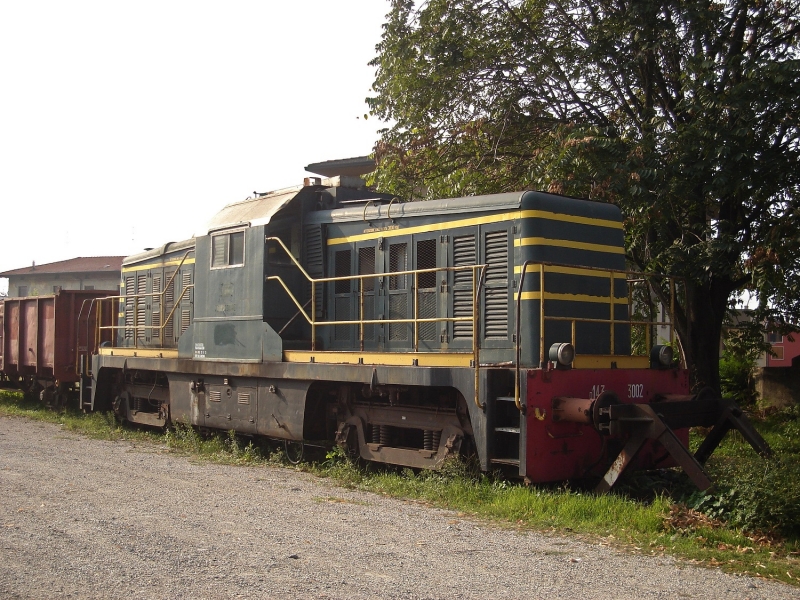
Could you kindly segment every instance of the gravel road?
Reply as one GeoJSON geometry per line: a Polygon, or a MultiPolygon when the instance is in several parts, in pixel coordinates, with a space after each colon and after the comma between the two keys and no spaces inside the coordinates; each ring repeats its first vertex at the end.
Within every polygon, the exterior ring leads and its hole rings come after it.
{"type": "Polygon", "coordinates": [[[286,469],[197,463],[154,446],[92,440],[60,430],[59,426],[0,417],[0,598],[508,598],[799,598],[800,590],[775,583],[686,566],[670,558],[634,556],[569,538],[506,530],[460,518],[457,514],[380,496],[341,489],[327,481],[286,469]]]}

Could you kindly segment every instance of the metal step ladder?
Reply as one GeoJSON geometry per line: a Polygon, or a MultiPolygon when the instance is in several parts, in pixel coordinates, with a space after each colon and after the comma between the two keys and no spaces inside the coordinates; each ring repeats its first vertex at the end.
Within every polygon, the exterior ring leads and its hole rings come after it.
{"type": "Polygon", "coordinates": [[[492,456],[489,460],[490,464],[502,467],[515,467],[519,470],[522,441],[522,424],[523,414],[517,409],[514,396],[500,396],[495,398],[494,405],[494,419],[492,447],[492,456]]]}
{"type": "Polygon", "coordinates": [[[92,408],[92,396],[93,378],[91,373],[89,372],[87,362],[89,358],[85,355],[80,356],[79,368],[80,372],[79,405],[79,409],[85,412],[91,412],[92,408]]]}

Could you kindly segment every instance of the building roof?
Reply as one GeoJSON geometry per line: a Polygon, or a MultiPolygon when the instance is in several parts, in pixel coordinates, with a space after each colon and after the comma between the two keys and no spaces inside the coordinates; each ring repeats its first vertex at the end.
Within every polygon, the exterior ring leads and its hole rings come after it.
{"type": "Polygon", "coordinates": [[[5,277],[27,275],[39,275],[73,273],[120,273],[124,256],[99,256],[97,257],[80,257],[56,262],[37,265],[33,265],[4,272],[0,272],[0,277],[5,277]]]}

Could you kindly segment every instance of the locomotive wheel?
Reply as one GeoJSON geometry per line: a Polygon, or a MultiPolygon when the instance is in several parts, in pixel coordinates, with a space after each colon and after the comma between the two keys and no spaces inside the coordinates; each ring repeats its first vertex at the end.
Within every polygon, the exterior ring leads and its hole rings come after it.
{"type": "Polygon", "coordinates": [[[123,391],[118,395],[116,396],[112,404],[112,410],[115,420],[121,425],[127,423],[127,414],[130,398],[130,396],[127,391],[123,391]]]}
{"type": "Polygon", "coordinates": [[[288,440],[284,440],[284,448],[287,459],[291,464],[297,465],[303,460],[305,447],[304,443],[302,440],[298,442],[288,440]]]}

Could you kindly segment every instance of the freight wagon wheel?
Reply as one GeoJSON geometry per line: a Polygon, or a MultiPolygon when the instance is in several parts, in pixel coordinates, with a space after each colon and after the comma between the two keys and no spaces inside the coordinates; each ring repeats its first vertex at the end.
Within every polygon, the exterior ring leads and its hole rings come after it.
{"type": "Polygon", "coordinates": [[[297,465],[303,460],[304,454],[304,442],[302,441],[296,442],[288,440],[284,440],[285,453],[288,461],[292,464],[297,465]]]}
{"type": "Polygon", "coordinates": [[[67,384],[56,382],[52,403],[55,410],[62,412],[66,409],[69,399],[69,392],[67,384]]]}
{"type": "Polygon", "coordinates": [[[40,391],[43,389],[36,379],[32,377],[20,377],[20,388],[26,397],[34,400],[38,400],[40,391]]]}

